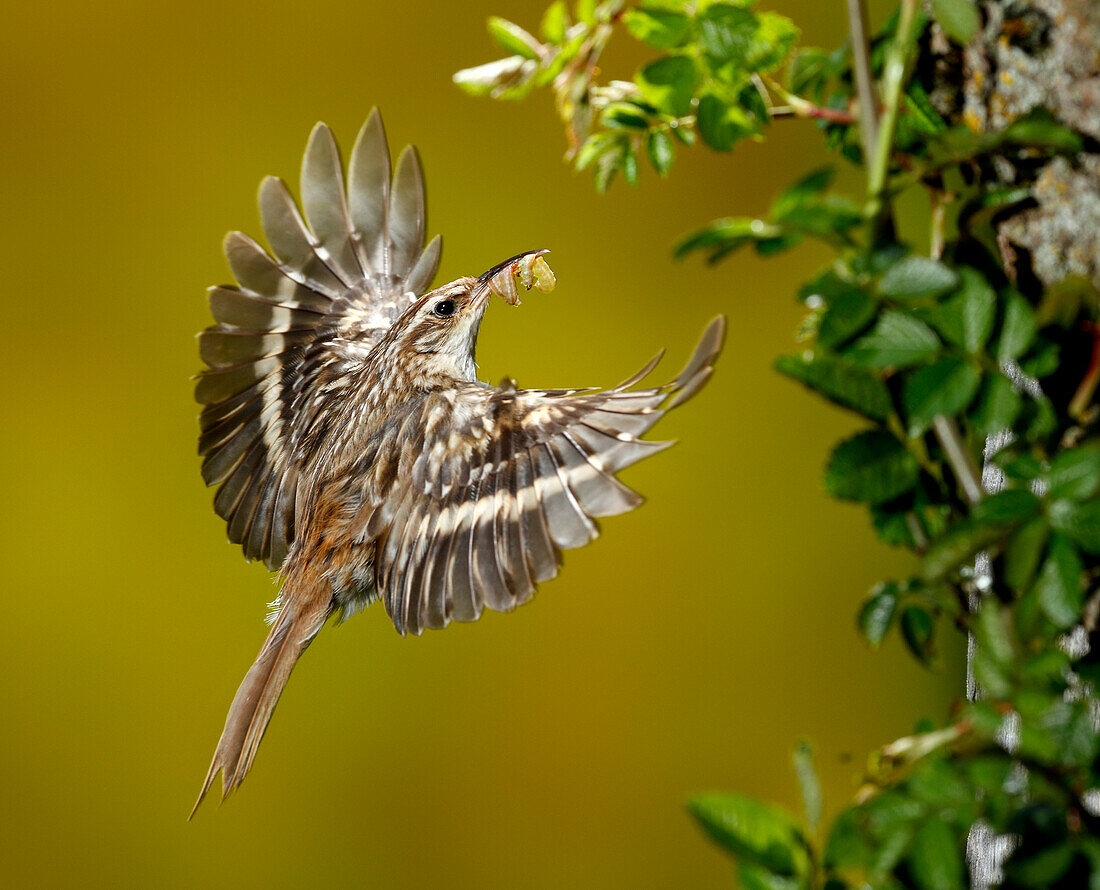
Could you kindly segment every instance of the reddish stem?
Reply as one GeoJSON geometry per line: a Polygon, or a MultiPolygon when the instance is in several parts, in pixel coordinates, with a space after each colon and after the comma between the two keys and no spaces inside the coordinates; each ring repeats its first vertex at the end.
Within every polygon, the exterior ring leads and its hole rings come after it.
{"type": "Polygon", "coordinates": [[[850,113],[828,108],[813,106],[805,111],[808,117],[817,118],[850,125],[856,122],[856,117],[850,113]]]}
{"type": "Polygon", "coordinates": [[[1093,335],[1092,351],[1089,366],[1069,405],[1069,415],[1076,418],[1081,416],[1091,401],[1100,380],[1100,325],[1092,322],[1086,322],[1082,326],[1093,335]]]}

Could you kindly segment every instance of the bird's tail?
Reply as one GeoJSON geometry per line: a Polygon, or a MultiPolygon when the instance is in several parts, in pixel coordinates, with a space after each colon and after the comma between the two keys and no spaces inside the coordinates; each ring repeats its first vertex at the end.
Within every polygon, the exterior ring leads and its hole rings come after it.
{"type": "Polygon", "coordinates": [[[321,628],[331,612],[331,607],[327,601],[318,605],[296,602],[294,598],[288,598],[279,613],[259,654],[240,685],[228,712],[224,729],[218,742],[209,771],[189,819],[194,815],[210,788],[217,773],[222,770],[223,800],[242,782],[252,764],[259,745],[280,696],[297,661],[321,628]]]}

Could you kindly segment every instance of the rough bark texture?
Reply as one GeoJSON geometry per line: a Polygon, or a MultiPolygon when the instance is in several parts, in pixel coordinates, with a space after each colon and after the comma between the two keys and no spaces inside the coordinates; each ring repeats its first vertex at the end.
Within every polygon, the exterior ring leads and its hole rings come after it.
{"type": "Polygon", "coordinates": [[[1026,160],[998,158],[991,173],[1004,183],[1028,183],[1036,205],[1000,223],[999,234],[1008,272],[1014,277],[1035,278],[1046,286],[1074,276],[1085,276],[1100,286],[1100,4],[1090,0],[989,0],[981,4],[984,24],[979,35],[960,53],[953,53],[944,37],[934,39],[933,49],[940,57],[941,84],[931,96],[941,113],[978,131],[1000,129],[1038,106],[1047,108],[1062,122],[1086,137],[1086,150],[1071,159],[1060,156],[1036,170],[1026,160]]]}

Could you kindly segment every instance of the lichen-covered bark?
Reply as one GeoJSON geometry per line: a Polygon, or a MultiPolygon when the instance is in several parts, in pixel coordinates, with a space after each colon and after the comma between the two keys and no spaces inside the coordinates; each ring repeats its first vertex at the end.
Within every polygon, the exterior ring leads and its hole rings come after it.
{"type": "Polygon", "coordinates": [[[1033,275],[1047,286],[1073,276],[1087,276],[1100,286],[1100,3],[1088,0],[987,0],[981,4],[984,24],[978,36],[958,55],[953,56],[945,39],[934,39],[933,50],[940,56],[939,84],[931,96],[941,112],[977,131],[1000,129],[1038,106],[1048,108],[1060,121],[1087,137],[1086,150],[1071,159],[1059,157],[1036,170],[1004,158],[998,159],[993,173],[1005,183],[1028,183],[1036,205],[1000,223],[999,232],[1010,275],[1033,275]],[[961,76],[962,92],[958,88],[948,72],[961,76]]]}

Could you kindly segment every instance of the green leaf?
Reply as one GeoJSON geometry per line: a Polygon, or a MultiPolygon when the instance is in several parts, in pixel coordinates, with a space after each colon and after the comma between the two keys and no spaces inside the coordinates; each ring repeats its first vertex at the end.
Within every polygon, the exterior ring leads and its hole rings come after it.
{"type": "Polygon", "coordinates": [[[1022,397],[1010,380],[1000,373],[992,373],[984,377],[977,403],[971,418],[975,431],[982,436],[994,435],[1010,428],[1022,410],[1022,397]]]}
{"type": "Polygon", "coordinates": [[[577,0],[574,9],[574,16],[580,22],[591,27],[596,24],[596,0],[577,0]]]}
{"type": "Polygon", "coordinates": [[[886,310],[881,315],[873,330],[854,344],[845,353],[854,361],[873,368],[902,368],[927,363],[938,355],[941,345],[940,340],[929,326],[908,314],[894,310],[886,310]]]}
{"type": "Polygon", "coordinates": [[[672,165],[674,156],[674,147],[672,141],[666,132],[659,130],[655,130],[650,133],[647,143],[647,154],[654,168],[661,177],[666,177],[672,165]]]}
{"type": "Polygon", "coordinates": [[[707,262],[715,262],[743,245],[767,238],[774,238],[781,234],[780,228],[760,220],[747,218],[726,218],[713,221],[698,231],[687,236],[675,245],[673,255],[679,260],[692,251],[708,249],[712,252],[707,262]]]}
{"type": "Polygon", "coordinates": [[[848,290],[857,289],[855,285],[839,275],[832,269],[826,269],[815,276],[801,286],[797,292],[798,301],[812,307],[813,298],[819,298],[818,302],[829,303],[836,297],[848,290]]]}
{"type": "Polygon", "coordinates": [[[818,328],[817,342],[827,348],[835,348],[845,343],[864,328],[876,314],[878,306],[876,302],[860,289],[848,285],[829,299],[818,328]]]}
{"type": "Polygon", "coordinates": [[[516,55],[457,72],[452,77],[453,82],[465,92],[476,97],[492,96],[502,98],[502,91],[522,85],[530,80],[537,68],[534,62],[520,55],[516,55]]]}
{"type": "Polygon", "coordinates": [[[1011,634],[1009,616],[993,596],[985,596],[982,601],[976,618],[975,637],[978,647],[982,649],[986,656],[1002,667],[1008,666],[1014,657],[1015,647],[1011,634]]]}
{"type": "Polygon", "coordinates": [[[919,467],[915,458],[892,435],[880,430],[870,430],[858,434],[840,443],[833,452],[826,467],[824,483],[827,492],[841,499],[873,503],[880,503],[897,497],[914,487],[919,477],[919,467]]]}
{"type": "Polygon", "coordinates": [[[538,50],[541,45],[534,37],[521,27],[509,21],[492,15],[488,20],[487,24],[490,35],[507,51],[536,61],[540,58],[538,50]]]}
{"type": "Polygon", "coordinates": [[[881,541],[890,546],[911,548],[915,546],[907,509],[899,509],[890,504],[874,505],[870,508],[872,523],[876,533],[881,541]]]}
{"type": "Polygon", "coordinates": [[[738,890],[804,890],[805,884],[797,878],[778,875],[753,863],[743,860],[738,863],[737,872],[738,890]]]}
{"type": "Polygon", "coordinates": [[[623,19],[630,34],[638,40],[658,49],[672,49],[681,46],[689,35],[691,22],[688,16],[684,13],[657,7],[644,6],[626,11],[623,19]]]}
{"type": "Polygon", "coordinates": [[[1040,510],[1041,503],[1035,495],[1025,489],[1012,489],[984,497],[975,508],[969,519],[957,523],[933,543],[923,558],[921,572],[924,578],[934,581],[971,558],[980,550],[1001,538],[1013,527],[1031,518],[1040,510]]]}
{"type": "Polygon", "coordinates": [[[1003,318],[997,348],[997,360],[1001,363],[1015,360],[1026,351],[1033,341],[1036,331],[1035,315],[1028,301],[1016,291],[1011,291],[1006,298],[1003,318]]]}
{"type": "Polygon", "coordinates": [[[634,103],[626,102],[615,102],[606,106],[601,113],[601,122],[606,126],[613,128],[643,130],[648,128],[649,121],[643,109],[634,103]]]}
{"type": "Polygon", "coordinates": [[[1031,855],[1017,853],[1010,858],[1005,867],[1006,876],[1011,882],[1010,886],[1032,888],[1036,890],[1048,890],[1048,888],[1074,886],[1060,881],[1073,863],[1076,853],[1074,847],[1065,840],[1031,851],[1031,855]]]}
{"type": "MultiPolygon", "coordinates": [[[[582,34],[567,41],[560,49],[552,48],[550,57],[539,64],[537,71],[532,80],[533,86],[542,87],[550,85],[562,72],[567,64],[575,58],[583,38],[582,34]]],[[[569,116],[575,129],[579,130],[588,124],[581,125],[581,119],[591,121],[592,109],[584,92],[587,88],[586,74],[572,75],[568,89],[572,106],[569,116]]]]}
{"type": "Polygon", "coordinates": [[[676,117],[681,117],[689,113],[695,86],[695,69],[691,60],[683,56],[665,56],[647,65],[636,75],[636,82],[645,100],[659,110],[676,117]]]}
{"type": "MultiPolygon", "coordinates": [[[[595,162],[594,169],[594,181],[597,191],[602,194],[606,192],[618,171],[624,168],[629,150],[629,145],[626,141],[619,139],[610,148],[599,155],[595,162]]],[[[635,162],[635,176],[636,174],[636,160],[635,162]]]]}
{"type": "Polygon", "coordinates": [[[907,860],[913,877],[919,890],[962,890],[966,887],[964,861],[960,845],[952,826],[941,818],[931,818],[924,822],[915,835],[907,860]]]}
{"type": "Polygon", "coordinates": [[[798,232],[784,229],[781,234],[775,237],[759,239],[753,245],[758,255],[762,257],[770,257],[794,247],[801,243],[803,236],[798,232]]]}
{"type": "Polygon", "coordinates": [[[830,185],[835,176],[835,166],[826,166],[813,171],[783,190],[774,200],[769,213],[772,218],[778,220],[796,208],[809,204],[820,198],[830,185]]]}
{"type": "Polygon", "coordinates": [[[1000,526],[969,521],[964,521],[956,524],[932,544],[922,559],[921,576],[928,580],[937,580],[973,557],[977,552],[1000,538],[1006,530],[1000,526]]]}
{"type": "Polygon", "coordinates": [[[1094,495],[1100,488],[1100,447],[1090,445],[1063,452],[1053,459],[1047,478],[1049,486],[1048,493],[1051,500],[1066,498],[1077,500],[1084,500],[1094,495]]]}
{"type": "Polygon", "coordinates": [[[638,163],[636,154],[631,144],[627,142],[624,146],[624,151],[622,159],[621,167],[625,181],[632,187],[636,186],[638,181],[638,163]]]}
{"type": "Polygon", "coordinates": [[[1060,367],[1060,350],[1058,345],[1044,338],[1040,337],[1029,351],[1020,361],[1020,368],[1026,374],[1040,380],[1054,373],[1060,367]]]}
{"type": "Polygon", "coordinates": [[[904,245],[896,243],[889,243],[872,251],[869,255],[857,254],[851,258],[850,263],[852,270],[859,274],[869,274],[875,276],[881,276],[893,266],[908,255],[907,250],[904,245]]]}
{"type": "Polygon", "coordinates": [[[824,860],[827,868],[834,869],[862,868],[871,854],[866,841],[860,829],[859,819],[860,811],[854,807],[849,807],[838,815],[834,820],[826,843],[824,860]]]}
{"type": "Polygon", "coordinates": [[[757,124],[742,108],[728,103],[713,92],[708,92],[700,97],[698,105],[696,123],[700,136],[707,145],[719,151],[729,151],[737,141],[760,132],[757,124]]]}
{"type": "Polygon", "coordinates": [[[1037,518],[1027,523],[1017,530],[1009,540],[1004,553],[1004,578],[1007,585],[1018,592],[1028,589],[1039,565],[1050,531],[1047,521],[1043,518],[1037,518]]]}
{"type": "Polygon", "coordinates": [[[1044,727],[1049,729],[1055,741],[1059,753],[1058,762],[1065,767],[1079,767],[1091,763],[1095,757],[1100,740],[1092,725],[1089,706],[1082,702],[1060,701],[1056,700],[1047,706],[1042,716],[1044,727]]]}
{"type": "Polygon", "coordinates": [[[904,118],[907,128],[922,139],[939,135],[947,129],[946,123],[936,110],[930,98],[918,80],[914,80],[909,83],[904,96],[905,108],[904,118]]]}
{"type": "Polygon", "coordinates": [[[829,65],[829,55],[823,49],[816,47],[801,47],[795,51],[787,66],[785,84],[788,90],[795,95],[806,95],[815,92],[815,88],[821,84],[829,65]]]}
{"type": "Polygon", "coordinates": [[[971,514],[972,521],[983,524],[1004,526],[1017,524],[1035,516],[1041,508],[1041,502],[1035,494],[1023,488],[1005,490],[985,496],[974,508],[971,514]]]}
{"type": "Polygon", "coordinates": [[[838,195],[827,195],[815,202],[794,207],[775,217],[775,221],[781,223],[787,227],[830,240],[835,240],[840,235],[863,222],[862,210],[848,198],[838,195]]]}
{"type": "Polygon", "coordinates": [[[1015,609],[1015,628],[1019,637],[1030,642],[1047,639],[1051,632],[1050,623],[1043,614],[1033,585],[1031,589],[1027,590],[1017,599],[1015,609]]]}
{"type": "Polygon", "coordinates": [[[963,267],[958,270],[961,280],[958,290],[938,306],[933,316],[934,325],[946,339],[973,354],[978,353],[986,343],[992,330],[996,308],[996,293],[980,273],[970,267],[963,267]]]}
{"type": "Polygon", "coordinates": [[[994,458],[996,465],[1002,469],[1008,478],[1016,480],[1029,481],[1039,476],[1043,470],[1043,465],[1035,456],[1029,453],[1017,453],[1009,451],[996,454],[994,458]]]}
{"type": "Polygon", "coordinates": [[[1000,732],[1004,724],[1004,717],[993,705],[983,701],[977,701],[964,706],[963,714],[964,718],[970,721],[979,737],[992,741],[1000,732]]]}
{"type": "Polygon", "coordinates": [[[911,652],[917,659],[926,664],[931,663],[935,657],[935,653],[933,641],[934,631],[934,624],[932,616],[924,609],[914,606],[905,608],[901,615],[900,626],[903,638],[911,652]]]}
{"type": "Polygon", "coordinates": [[[569,22],[567,7],[564,0],[555,0],[547,9],[541,21],[540,28],[540,34],[546,42],[555,45],[560,45],[564,42],[569,22]]]}
{"type": "Polygon", "coordinates": [[[972,783],[977,789],[986,794],[1000,794],[1014,764],[1008,756],[995,754],[988,755],[971,755],[962,765],[972,783]]]}
{"type": "Polygon", "coordinates": [[[586,169],[602,155],[620,145],[622,138],[620,134],[601,132],[589,136],[581,146],[576,156],[575,165],[578,170],[586,169]]]}
{"type": "Polygon", "coordinates": [[[1080,136],[1062,124],[1044,106],[1038,106],[1012,123],[998,135],[998,141],[1075,153],[1082,150],[1082,140],[1080,136]]]}
{"type": "Polygon", "coordinates": [[[938,23],[945,33],[958,44],[965,46],[972,40],[980,25],[980,18],[976,7],[972,0],[932,0],[933,12],[938,23]]]}
{"type": "Polygon", "coordinates": [[[793,764],[799,783],[807,825],[812,833],[816,833],[820,824],[822,804],[822,796],[820,784],[813,765],[812,749],[808,742],[803,741],[798,744],[792,756],[793,764]]]}
{"type": "Polygon", "coordinates": [[[1050,508],[1050,516],[1053,527],[1074,541],[1080,548],[1093,555],[1100,555],[1100,500],[1094,500],[1080,505],[1068,500],[1054,501],[1050,508]]]}
{"type": "Polygon", "coordinates": [[[865,806],[865,830],[874,844],[871,854],[864,859],[873,874],[883,875],[893,870],[901,858],[915,830],[917,821],[925,816],[925,806],[903,791],[886,789],[865,806]]]}
{"type": "Polygon", "coordinates": [[[1035,592],[1043,613],[1059,628],[1068,628],[1079,620],[1083,602],[1082,579],[1083,565],[1074,545],[1065,537],[1057,534],[1052,536],[1047,555],[1035,584],[1035,592]]]}
{"type": "Polygon", "coordinates": [[[898,602],[898,586],[894,584],[883,584],[876,587],[859,612],[858,623],[861,632],[872,648],[880,646],[893,622],[898,602]]]}
{"type": "Polygon", "coordinates": [[[759,25],[756,15],[749,10],[722,3],[714,3],[699,13],[696,18],[700,44],[713,62],[717,64],[733,61],[740,62],[742,67],[759,25]]]}
{"type": "Polygon", "coordinates": [[[764,12],[759,14],[759,25],[744,62],[750,71],[768,71],[780,65],[790,54],[799,35],[800,31],[789,18],[773,12],[764,12]]]}
{"type": "Polygon", "coordinates": [[[1000,665],[988,656],[985,650],[977,647],[974,651],[971,663],[972,667],[973,679],[984,695],[988,695],[997,698],[1003,698],[1009,695],[1013,685],[1007,668],[1000,665]]]}
{"type": "Polygon", "coordinates": [[[781,808],[733,792],[715,792],[695,796],[689,801],[688,810],[716,842],[732,854],[782,876],[805,875],[808,865],[806,843],[792,816],[781,808]]]}
{"type": "Polygon", "coordinates": [[[956,810],[972,801],[972,792],[964,782],[959,772],[951,763],[939,758],[926,758],[916,764],[908,782],[908,792],[917,800],[933,808],[947,810],[956,810]]]}
{"type": "Polygon", "coordinates": [[[904,300],[934,297],[952,290],[958,286],[959,280],[957,273],[939,261],[926,257],[913,255],[903,258],[888,269],[883,276],[879,284],[879,291],[885,297],[904,300]]]}
{"type": "Polygon", "coordinates": [[[770,12],[756,14],[744,8],[725,3],[712,3],[696,16],[700,42],[713,68],[729,78],[741,73],[769,70],[777,66],[790,54],[799,32],[789,18],[770,12]]]}
{"type": "Polygon", "coordinates": [[[918,370],[906,380],[903,388],[902,399],[908,421],[909,436],[918,437],[930,427],[934,417],[938,415],[954,415],[964,410],[973,399],[979,387],[981,376],[977,367],[964,360],[948,357],[918,370]]]}
{"type": "Polygon", "coordinates": [[[891,398],[886,385],[867,370],[826,354],[819,354],[811,357],[801,356],[781,356],[776,362],[777,370],[815,390],[842,406],[858,412],[874,420],[887,420],[893,409],[891,398]]]}
{"type": "Polygon", "coordinates": [[[1057,429],[1058,423],[1057,414],[1050,400],[1045,397],[1028,399],[1024,406],[1023,419],[1026,423],[1025,438],[1031,442],[1043,441],[1057,429]]]}
{"type": "Polygon", "coordinates": [[[1065,679],[1065,672],[1072,668],[1072,660],[1065,652],[1058,650],[1052,650],[1048,649],[1029,656],[1023,660],[1019,667],[1019,676],[1028,683],[1043,684],[1056,683],[1065,679]]]}

